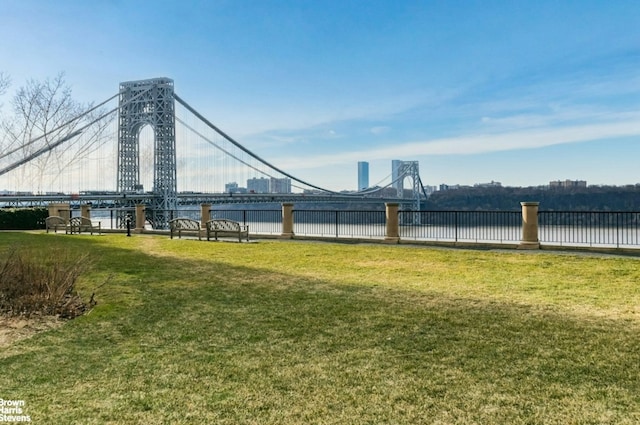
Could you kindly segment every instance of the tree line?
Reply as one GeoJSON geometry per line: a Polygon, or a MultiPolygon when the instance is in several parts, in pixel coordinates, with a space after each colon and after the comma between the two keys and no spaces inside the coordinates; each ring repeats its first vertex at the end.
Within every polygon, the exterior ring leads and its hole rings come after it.
{"type": "Polygon", "coordinates": [[[520,202],[540,202],[539,210],[552,211],[640,211],[640,184],[623,186],[592,186],[580,188],[519,187],[473,187],[434,192],[424,203],[421,209],[428,210],[491,210],[497,211],[504,210],[520,210],[520,202]]]}

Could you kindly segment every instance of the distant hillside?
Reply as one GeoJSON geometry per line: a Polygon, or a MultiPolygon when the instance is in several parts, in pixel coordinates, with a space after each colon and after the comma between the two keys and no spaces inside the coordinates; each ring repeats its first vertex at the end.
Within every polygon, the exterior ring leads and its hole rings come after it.
{"type": "Polygon", "coordinates": [[[596,186],[583,188],[559,189],[529,187],[525,188],[503,187],[479,188],[463,188],[436,192],[431,195],[422,209],[429,210],[520,210],[520,202],[527,201],[535,201],[540,202],[540,210],[597,211],[640,211],[640,185],[632,186],[596,186]]]}

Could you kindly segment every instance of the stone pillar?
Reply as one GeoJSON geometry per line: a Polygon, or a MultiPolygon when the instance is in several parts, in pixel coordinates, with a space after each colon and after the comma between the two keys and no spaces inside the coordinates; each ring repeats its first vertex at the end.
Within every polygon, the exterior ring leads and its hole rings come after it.
{"type": "Polygon", "coordinates": [[[291,239],[294,237],[293,226],[293,203],[282,203],[282,233],[280,238],[287,239],[291,239]]]}
{"type": "Polygon", "coordinates": [[[57,216],[61,217],[66,220],[70,220],[70,203],[50,203],[48,206],[48,210],[49,216],[57,216]]]}
{"type": "Polygon", "coordinates": [[[538,212],[539,202],[521,202],[522,214],[522,238],[520,244],[518,245],[518,249],[539,249],[540,245],[538,237],[538,212]]]}
{"type": "Polygon", "coordinates": [[[145,211],[145,205],[143,204],[136,204],[135,221],[135,227],[134,232],[138,233],[142,233],[144,230],[146,218],[145,211]]]}
{"type": "Polygon", "coordinates": [[[210,219],[211,213],[211,204],[201,204],[201,228],[206,228],[206,224],[211,218],[210,219]]]}
{"type": "Polygon", "coordinates": [[[385,242],[390,243],[398,243],[400,239],[399,234],[399,219],[398,215],[399,205],[398,203],[386,203],[386,231],[385,242]]]}
{"type": "Polygon", "coordinates": [[[87,204],[83,204],[82,206],[81,204],[81,217],[83,217],[89,219],[91,218],[91,206],[87,204]]]}

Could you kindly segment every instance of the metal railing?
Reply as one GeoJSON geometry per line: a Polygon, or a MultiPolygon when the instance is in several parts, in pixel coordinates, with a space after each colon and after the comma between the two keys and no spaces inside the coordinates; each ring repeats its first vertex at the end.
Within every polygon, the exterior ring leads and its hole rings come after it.
{"type": "Polygon", "coordinates": [[[541,243],[551,245],[629,248],[640,248],[640,212],[587,212],[565,211],[539,211],[538,216],[539,236],[541,243]]]}
{"type": "Polygon", "coordinates": [[[294,222],[294,234],[304,236],[308,236],[356,238],[372,239],[385,237],[386,227],[385,211],[332,210],[293,210],[294,222]]]}
{"type": "Polygon", "coordinates": [[[449,242],[476,242],[499,243],[516,243],[520,241],[522,233],[522,220],[520,211],[399,211],[400,239],[423,240],[449,242]]]}
{"type": "MultiPolygon", "coordinates": [[[[399,239],[419,241],[484,243],[518,244],[522,237],[522,216],[520,211],[398,211],[399,239]]],[[[550,246],[618,248],[640,249],[640,212],[619,212],[538,211],[538,235],[540,244],[550,246]]],[[[298,236],[335,238],[382,239],[386,237],[386,211],[330,210],[293,210],[294,235],[298,236]]],[[[249,226],[251,235],[281,235],[283,230],[283,213],[281,209],[259,210],[243,210],[211,209],[211,218],[227,218],[249,226]]],[[[92,209],[91,214],[92,223],[100,221],[103,229],[116,228],[118,212],[124,211],[135,217],[135,210],[130,209],[92,209]]],[[[200,210],[193,208],[173,211],[172,217],[185,217],[200,220],[200,210]]],[[[72,210],[70,216],[80,215],[80,211],[72,210]]]]}
{"type": "Polygon", "coordinates": [[[273,235],[282,233],[282,210],[252,210],[210,210],[211,219],[222,218],[236,221],[244,225],[248,225],[250,234],[264,234],[273,235]]]}

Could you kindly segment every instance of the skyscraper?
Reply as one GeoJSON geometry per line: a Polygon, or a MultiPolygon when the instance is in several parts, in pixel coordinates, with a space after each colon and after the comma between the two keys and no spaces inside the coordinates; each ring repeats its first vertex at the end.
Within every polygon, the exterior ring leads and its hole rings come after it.
{"type": "Polygon", "coordinates": [[[400,179],[400,169],[402,165],[403,161],[401,160],[392,160],[392,176],[391,174],[392,182],[392,187],[395,189],[401,188],[402,182],[400,179]]]}
{"type": "Polygon", "coordinates": [[[369,188],[369,162],[358,162],[358,191],[360,191],[369,188]]]}
{"type": "Polygon", "coordinates": [[[250,193],[269,193],[269,184],[270,180],[263,177],[259,178],[252,178],[247,180],[247,188],[250,193]]]}
{"type": "Polygon", "coordinates": [[[270,177],[270,193],[291,193],[291,178],[278,178],[270,177]]]}

